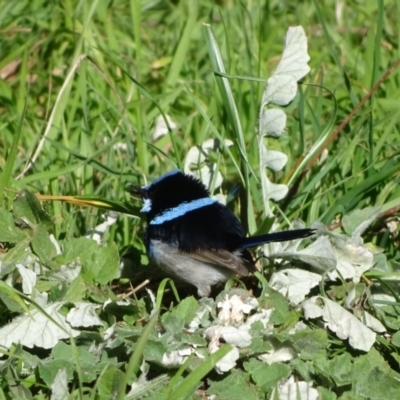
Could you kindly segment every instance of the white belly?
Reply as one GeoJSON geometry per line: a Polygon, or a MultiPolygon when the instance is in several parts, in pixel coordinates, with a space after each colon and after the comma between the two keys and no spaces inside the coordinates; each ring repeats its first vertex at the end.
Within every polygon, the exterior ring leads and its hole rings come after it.
{"type": "Polygon", "coordinates": [[[150,254],[160,267],[173,277],[197,287],[199,296],[209,296],[212,286],[218,283],[226,281],[235,276],[234,271],[196,260],[186,254],[179,251],[177,247],[152,239],[150,247],[150,254]]]}

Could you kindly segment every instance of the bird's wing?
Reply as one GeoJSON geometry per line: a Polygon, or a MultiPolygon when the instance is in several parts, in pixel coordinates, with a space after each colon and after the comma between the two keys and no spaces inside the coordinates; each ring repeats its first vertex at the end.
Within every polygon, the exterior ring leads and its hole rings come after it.
{"type": "Polygon", "coordinates": [[[232,253],[227,250],[197,250],[196,252],[184,253],[194,259],[202,262],[231,270],[235,272],[241,276],[247,276],[248,274],[256,269],[254,263],[250,261],[232,253]]]}

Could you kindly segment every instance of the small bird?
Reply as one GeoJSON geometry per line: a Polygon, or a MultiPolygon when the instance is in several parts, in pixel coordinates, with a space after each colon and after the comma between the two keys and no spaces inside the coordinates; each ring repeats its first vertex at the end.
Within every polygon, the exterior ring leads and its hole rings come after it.
{"type": "Polygon", "coordinates": [[[145,243],[149,256],[164,270],[171,276],[195,286],[200,297],[210,296],[211,286],[237,276],[246,276],[256,270],[255,263],[248,248],[271,242],[285,241],[312,236],[314,229],[301,229],[267,234],[251,237],[246,237],[242,226],[238,219],[227,207],[211,197],[206,187],[195,177],[185,174],[178,170],[174,170],[156,179],[153,183],[143,187],[130,185],[127,190],[135,195],[139,195],[145,203],[141,211],[147,215],[147,225],[145,233],[145,243]]]}

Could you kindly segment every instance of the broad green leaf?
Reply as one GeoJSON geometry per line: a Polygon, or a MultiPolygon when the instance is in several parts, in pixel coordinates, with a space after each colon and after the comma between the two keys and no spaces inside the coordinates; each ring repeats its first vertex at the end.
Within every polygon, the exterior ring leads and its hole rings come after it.
{"type": "Polygon", "coordinates": [[[63,359],[54,359],[49,361],[41,363],[39,366],[39,374],[41,379],[45,382],[48,387],[52,387],[51,386],[60,370],[65,369],[65,381],[71,381],[75,370],[74,362],[63,359]]]}
{"type": "Polygon", "coordinates": [[[21,190],[18,194],[14,200],[13,205],[13,211],[15,219],[20,219],[33,226],[38,224],[41,222],[48,228],[53,226],[53,222],[52,219],[46,211],[44,211],[39,201],[35,195],[30,192],[26,190],[21,190]]]}
{"type": "Polygon", "coordinates": [[[275,363],[271,365],[265,363],[252,358],[248,362],[244,362],[244,369],[249,372],[253,380],[257,386],[261,386],[265,391],[273,387],[282,380],[286,379],[290,376],[291,372],[290,367],[284,364],[280,363],[275,363]]]}
{"type": "Polygon", "coordinates": [[[11,213],[0,207],[0,242],[18,243],[24,240],[27,236],[27,232],[15,226],[14,218],[11,213]]]}
{"type": "Polygon", "coordinates": [[[340,387],[352,384],[353,376],[353,358],[348,352],[338,355],[331,359],[325,358],[320,359],[315,365],[315,371],[331,381],[332,379],[336,386],[340,387]]]}
{"type": "Polygon", "coordinates": [[[58,257],[57,261],[61,263],[66,263],[77,262],[82,265],[82,276],[86,282],[97,282],[105,284],[116,278],[119,266],[119,256],[117,247],[115,243],[99,246],[94,240],[82,237],[65,243],[65,250],[62,256],[58,257]]]}
{"type": "Polygon", "coordinates": [[[102,284],[106,284],[117,277],[118,270],[119,266],[119,255],[117,245],[113,242],[106,246],[99,247],[92,260],[93,264],[89,266],[89,262],[85,265],[83,271],[89,271],[94,274],[94,280],[102,284]]]}
{"type": "Polygon", "coordinates": [[[15,270],[17,263],[26,264],[27,260],[32,259],[36,259],[36,256],[32,253],[28,239],[24,239],[24,240],[18,243],[4,254],[0,254],[0,273],[1,277],[3,277],[15,270]]]}
{"type": "Polygon", "coordinates": [[[83,299],[85,292],[86,288],[85,283],[83,279],[79,274],[71,283],[68,288],[63,300],[67,302],[73,302],[80,301],[83,299]]]}
{"type": "Polygon", "coordinates": [[[88,238],[82,237],[78,238],[73,238],[70,240],[64,242],[64,249],[63,254],[57,257],[57,261],[61,264],[68,264],[77,261],[81,261],[81,258],[85,259],[85,253],[90,255],[86,256],[89,257],[99,248],[99,245],[94,241],[88,238]]]}
{"type": "Polygon", "coordinates": [[[400,348],[400,331],[397,332],[392,336],[391,343],[395,346],[399,348],[400,348]]]}
{"type": "Polygon", "coordinates": [[[249,374],[238,370],[234,370],[221,380],[217,381],[209,381],[210,386],[207,390],[207,394],[211,395],[215,395],[218,399],[225,400],[259,400],[259,389],[254,385],[250,382],[250,378],[249,374]]]}
{"type": "Polygon", "coordinates": [[[110,366],[100,377],[97,383],[97,390],[99,398],[117,399],[121,392],[121,384],[124,380],[124,373],[118,368],[114,366],[110,366]]]}
{"type": "Polygon", "coordinates": [[[369,353],[357,358],[354,362],[354,370],[353,375],[354,379],[353,388],[354,393],[368,399],[375,400],[394,399],[397,397],[400,390],[400,374],[391,369],[389,365],[375,349],[372,349],[369,353]]]}
{"type": "Polygon", "coordinates": [[[304,329],[296,332],[288,337],[288,340],[293,344],[294,348],[298,351],[299,357],[305,360],[317,360],[323,357],[327,357],[326,351],[329,347],[328,335],[326,331],[322,329],[315,328],[313,329],[304,329]]]}
{"type": "Polygon", "coordinates": [[[260,299],[260,306],[265,309],[272,309],[273,311],[271,317],[271,322],[277,325],[280,325],[288,321],[288,318],[291,312],[289,309],[289,304],[287,299],[283,295],[272,288],[268,287],[265,294],[265,297],[260,299]]]}
{"type": "Polygon", "coordinates": [[[186,324],[190,323],[196,315],[197,312],[199,308],[199,304],[198,302],[194,297],[190,296],[182,300],[172,312],[173,313],[171,314],[180,319],[186,324]]]}
{"type": "Polygon", "coordinates": [[[3,281],[0,280],[0,296],[1,300],[5,303],[8,309],[12,312],[24,312],[28,313],[29,311],[23,299],[18,291],[8,285],[3,281]]]}
{"type": "Polygon", "coordinates": [[[183,320],[174,314],[172,313],[166,313],[162,315],[161,319],[161,323],[162,323],[165,330],[172,335],[177,335],[183,332],[184,324],[185,324],[183,320]]]}
{"type": "Polygon", "coordinates": [[[46,225],[40,222],[33,229],[34,233],[31,242],[32,248],[34,252],[39,258],[41,262],[52,269],[58,269],[59,265],[53,260],[57,257],[57,250],[54,243],[51,241],[46,225]]]}

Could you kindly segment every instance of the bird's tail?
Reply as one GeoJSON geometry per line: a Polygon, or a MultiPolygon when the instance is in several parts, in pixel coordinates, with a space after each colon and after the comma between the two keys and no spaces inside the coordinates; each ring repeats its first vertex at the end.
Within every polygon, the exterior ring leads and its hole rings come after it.
{"type": "Polygon", "coordinates": [[[315,229],[305,228],[307,229],[300,229],[270,233],[262,235],[252,237],[244,238],[241,243],[241,247],[244,248],[253,247],[258,245],[265,244],[271,242],[275,242],[288,241],[301,238],[305,238],[311,236],[315,233],[315,229]]]}

